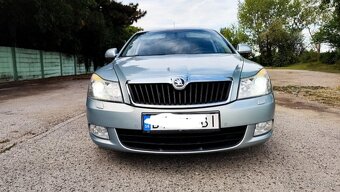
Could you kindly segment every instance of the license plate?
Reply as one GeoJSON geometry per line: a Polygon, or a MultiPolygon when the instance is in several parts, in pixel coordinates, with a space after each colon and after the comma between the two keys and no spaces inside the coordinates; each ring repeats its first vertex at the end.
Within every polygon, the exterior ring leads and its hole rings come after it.
{"type": "Polygon", "coordinates": [[[219,113],[207,114],[182,114],[164,113],[159,114],[143,114],[143,131],[168,130],[185,130],[216,129],[220,129],[219,120],[219,113]]]}

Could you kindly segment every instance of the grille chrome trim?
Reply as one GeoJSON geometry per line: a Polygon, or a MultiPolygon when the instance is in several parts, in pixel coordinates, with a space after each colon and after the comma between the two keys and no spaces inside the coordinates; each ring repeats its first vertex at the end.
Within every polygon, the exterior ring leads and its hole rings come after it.
{"type": "Polygon", "coordinates": [[[129,80],[125,85],[131,103],[135,106],[149,108],[191,108],[208,107],[222,105],[231,102],[231,97],[232,89],[234,82],[230,79],[225,80],[211,80],[195,81],[189,82],[186,88],[179,93],[175,94],[174,90],[179,91],[174,89],[171,83],[145,82],[141,83],[135,82],[135,80],[132,84],[129,80]],[[211,87],[215,89],[209,91],[214,93],[203,92],[205,89],[209,89],[211,83],[215,85],[211,87]],[[138,91],[143,94],[134,94],[135,98],[133,98],[131,91],[138,91]],[[146,100],[148,94],[152,95],[153,103],[150,99],[146,100]],[[227,90],[228,92],[225,96],[221,93],[227,90]],[[137,103],[143,98],[144,103],[137,103]],[[155,90],[162,95],[154,94],[155,90]],[[200,83],[206,86],[198,86],[199,82],[200,83]],[[217,91],[219,87],[222,87],[221,91],[217,91]],[[131,85],[140,85],[138,86],[129,86],[131,85]],[[142,91],[142,85],[145,88],[142,91]],[[154,89],[150,87],[148,86],[154,86],[154,89]],[[216,93],[212,92],[215,90],[218,92],[216,93]],[[133,100],[137,98],[137,102],[133,100]],[[197,102],[195,104],[193,100],[197,102]],[[198,100],[201,103],[197,103],[198,100]]]}

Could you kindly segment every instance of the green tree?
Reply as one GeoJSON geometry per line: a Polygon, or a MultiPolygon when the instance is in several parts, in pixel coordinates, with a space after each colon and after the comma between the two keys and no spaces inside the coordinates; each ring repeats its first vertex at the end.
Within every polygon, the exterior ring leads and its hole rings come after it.
{"type": "Polygon", "coordinates": [[[127,32],[131,31],[131,24],[144,16],[147,12],[138,9],[138,4],[134,4],[124,5],[115,1],[109,0],[74,0],[70,1],[60,0],[0,0],[0,45],[6,46],[10,46],[66,52],[73,54],[81,54],[87,57],[97,65],[101,65],[105,62],[103,56],[106,49],[112,47],[121,47],[127,38],[127,32]]]}
{"type": "Polygon", "coordinates": [[[289,64],[294,63],[298,61],[298,57],[304,50],[303,43],[303,39],[301,33],[297,32],[289,32],[285,30],[281,22],[273,23],[267,31],[261,34],[261,36],[267,36],[261,39],[266,39],[264,47],[270,46],[270,50],[266,50],[266,53],[270,52],[272,57],[272,65],[277,66],[283,66],[289,64]]]}
{"type": "Polygon", "coordinates": [[[242,43],[246,43],[249,41],[249,37],[248,36],[243,29],[234,25],[231,25],[231,27],[228,27],[220,29],[220,33],[235,47],[237,47],[238,44],[242,43]]]}
{"type": "Polygon", "coordinates": [[[311,6],[310,0],[303,1],[297,0],[263,0],[259,1],[255,0],[246,0],[239,4],[238,16],[241,27],[245,29],[250,38],[250,42],[256,47],[261,55],[260,58],[260,62],[265,65],[285,65],[295,61],[290,58],[295,58],[303,49],[301,31],[312,24],[316,18],[316,13],[310,11],[311,9],[307,6],[311,6]]]}
{"type": "Polygon", "coordinates": [[[321,28],[319,32],[315,34],[314,39],[316,41],[324,42],[329,43],[334,47],[338,49],[340,49],[340,1],[338,0],[322,0],[320,7],[321,10],[330,9],[331,17],[321,28]]]}

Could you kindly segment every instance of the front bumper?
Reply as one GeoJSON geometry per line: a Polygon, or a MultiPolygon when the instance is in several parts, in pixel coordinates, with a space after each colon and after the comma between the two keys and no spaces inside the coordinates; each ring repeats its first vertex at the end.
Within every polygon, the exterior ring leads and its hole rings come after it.
{"type": "Polygon", "coordinates": [[[108,128],[110,140],[102,139],[90,134],[92,140],[98,145],[102,147],[109,148],[120,151],[130,152],[151,153],[173,154],[196,153],[215,152],[242,148],[263,143],[267,141],[272,136],[272,131],[262,135],[254,137],[255,123],[268,121],[274,119],[275,102],[273,94],[269,94],[264,96],[253,98],[235,101],[231,103],[219,106],[201,108],[187,109],[157,109],[141,108],[125,104],[99,101],[88,98],[87,103],[87,115],[88,123],[108,128]],[[198,112],[205,113],[211,111],[219,111],[220,115],[220,124],[223,128],[243,126],[247,126],[245,134],[241,142],[236,145],[231,147],[205,150],[185,151],[158,151],[133,149],[123,146],[117,135],[115,128],[123,129],[142,130],[142,113],[200,113],[198,112]]]}

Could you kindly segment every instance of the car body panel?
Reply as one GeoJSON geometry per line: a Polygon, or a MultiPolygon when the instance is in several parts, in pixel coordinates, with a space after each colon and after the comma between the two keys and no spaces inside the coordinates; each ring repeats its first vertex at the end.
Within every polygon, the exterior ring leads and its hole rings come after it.
{"type": "Polygon", "coordinates": [[[273,131],[271,131],[263,135],[257,136],[258,137],[253,137],[255,126],[250,124],[247,128],[246,132],[241,142],[238,144],[234,146],[226,148],[214,149],[208,150],[204,150],[182,151],[161,151],[141,150],[129,148],[123,145],[120,141],[114,128],[109,130],[109,134],[111,139],[109,140],[99,138],[90,133],[90,136],[93,142],[99,146],[104,148],[111,149],[118,151],[125,152],[141,153],[148,154],[189,154],[206,153],[210,153],[228,151],[238,149],[240,149],[252,146],[259,145],[264,143],[270,139],[273,133],[273,131]]]}
{"type": "Polygon", "coordinates": [[[89,123],[110,128],[118,128],[142,130],[142,123],[141,121],[142,113],[179,113],[177,112],[186,113],[205,113],[211,111],[219,111],[221,118],[221,127],[232,127],[258,123],[270,120],[274,118],[275,103],[272,93],[264,96],[250,99],[239,100],[225,105],[209,107],[188,109],[157,109],[137,107],[123,103],[119,103],[100,101],[92,99],[87,99],[87,118],[89,123]]]}
{"type": "Polygon", "coordinates": [[[113,68],[113,63],[106,65],[102,67],[95,71],[97,72],[94,72],[104,79],[110,81],[118,82],[118,78],[116,74],[115,73],[114,66],[113,68]]]}
{"type": "Polygon", "coordinates": [[[234,54],[201,54],[197,55],[178,55],[156,56],[144,56],[118,59],[115,63],[117,68],[124,74],[126,80],[130,81],[143,82],[151,78],[156,80],[161,83],[164,77],[185,76],[193,77],[204,78],[213,78],[217,76],[221,79],[232,76],[236,67],[243,64],[243,59],[234,54]]]}
{"type": "Polygon", "coordinates": [[[269,94],[264,96],[249,99],[239,100],[229,104],[209,108],[187,109],[181,109],[180,113],[203,113],[211,111],[219,111],[221,119],[221,127],[228,130],[228,127],[233,127],[247,125],[247,129],[244,137],[238,145],[231,147],[212,150],[182,151],[175,152],[167,151],[136,150],[123,146],[118,137],[115,128],[120,128],[138,130],[142,130],[142,113],[178,113],[179,109],[164,110],[139,108],[125,104],[119,103],[106,102],[88,99],[87,104],[88,108],[87,113],[88,122],[108,128],[110,140],[102,139],[90,134],[93,141],[100,146],[120,151],[142,153],[176,154],[183,154],[202,153],[223,151],[242,148],[263,143],[267,141],[272,135],[272,131],[260,136],[255,137],[253,136],[256,123],[274,119],[275,103],[273,94],[269,94]],[[104,106],[104,108],[96,107],[98,106],[104,106]]]}
{"type": "Polygon", "coordinates": [[[245,59],[244,58],[244,62],[242,70],[241,78],[245,78],[250,77],[256,75],[256,73],[262,69],[263,67],[260,65],[252,61],[245,59]]]}

